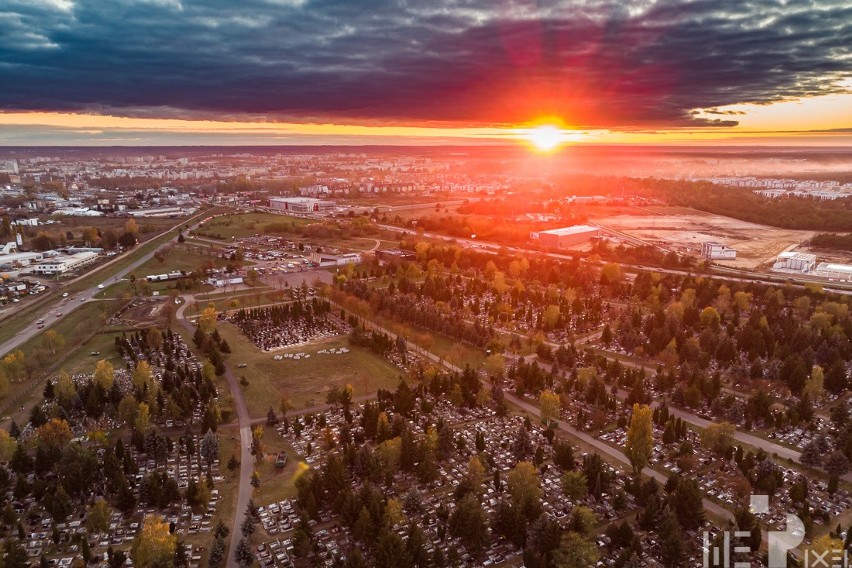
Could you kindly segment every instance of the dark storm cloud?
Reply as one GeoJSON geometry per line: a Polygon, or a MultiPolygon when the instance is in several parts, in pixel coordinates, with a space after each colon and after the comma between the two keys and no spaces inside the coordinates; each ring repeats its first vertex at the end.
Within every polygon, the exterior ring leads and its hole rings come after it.
{"type": "Polygon", "coordinates": [[[697,118],[690,109],[718,107],[742,102],[761,103],[840,90],[840,80],[849,76],[852,39],[852,5],[843,1],[782,0],[761,2],[710,0],[621,3],[472,0],[375,1],[327,0],[4,0],[0,5],[0,108],[8,110],[71,110],[141,116],[414,123],[498,124],[529,120],[543,114],[556,115],[584,128],[653,125],[731,125],[734,121],[697,118]]]}

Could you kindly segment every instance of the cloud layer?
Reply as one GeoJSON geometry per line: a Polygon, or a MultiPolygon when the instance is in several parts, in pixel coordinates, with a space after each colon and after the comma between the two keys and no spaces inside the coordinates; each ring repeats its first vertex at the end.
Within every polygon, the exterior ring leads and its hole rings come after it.
{"type": "Polygon", "coordinates": [[[629,128],[736,124],[736,115],[721,114],[711,119],[695,117],[694,109],[711,109],[737,103],[761,103],[838,91],[852,69],[852,5],[845,1],[767,0],[620,1],[382,0],[202,0],[6,0],[0,8],[0,109],[78,111],[154,117],[197,117],[393,124],[494,125],[524,122],[543,116],[560,116],[570,125],[585,128],[629,128]]]}

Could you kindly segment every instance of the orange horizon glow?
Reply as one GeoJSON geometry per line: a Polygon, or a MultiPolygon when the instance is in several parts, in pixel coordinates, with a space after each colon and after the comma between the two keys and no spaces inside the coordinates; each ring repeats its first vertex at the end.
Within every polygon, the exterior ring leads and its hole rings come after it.
{"type": "Polygon", "coordinates": [[[166,135],[192,140],[191,144],[337,144],[340,139],[348,143],[373,144],[452,143],[467,144],[511,142],[525,144],[539,152],[551,152],[574,144],[742,144],[795,145],[799,144],[852,145],[852,91],[764,105],[744,104],[714,109],[695,109],[692,115],[702,119],[734,119],[740,124],[732,127],[630,128],[605,128],[585,129],[568,126],[558,117],[543,117],[522,125],[490,126],[379,125],[324,123],[270,122],[250,117],[243,120],[222,120],[179,118],[145,118],[75,112],[0,112],[0,145],[50,145],[51,135],[75,136],[80,144],[157,145],[157,137],[166,135]],[[38,129],[39,133],[30,139],[16,135],[28,129],[38,129]]]}

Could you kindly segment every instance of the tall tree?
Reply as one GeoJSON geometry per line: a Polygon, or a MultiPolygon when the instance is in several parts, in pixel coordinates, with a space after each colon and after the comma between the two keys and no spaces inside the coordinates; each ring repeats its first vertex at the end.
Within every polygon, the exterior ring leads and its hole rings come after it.
{"type": "Polygon", "coordinates": [[[652,409],[647,405],[634,404],[630,424],[628,428],[625,452],[630,461],[635,473],[638,475],[648,463],[653,451],[653,438],[652,409]]]}

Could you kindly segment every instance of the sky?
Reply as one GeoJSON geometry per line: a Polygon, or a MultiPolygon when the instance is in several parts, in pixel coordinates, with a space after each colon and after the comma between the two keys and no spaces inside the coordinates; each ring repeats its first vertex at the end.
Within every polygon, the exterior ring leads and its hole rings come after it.
{"type": "Polygon", "coordinates": [[[0,0],[0,145],[353,144],[490,144],[523,140],[531,128],[546,124],[557,126],[565,143],[648,144],[852,145],[852,3],[845,0],[369,0],[0,0]]]}

